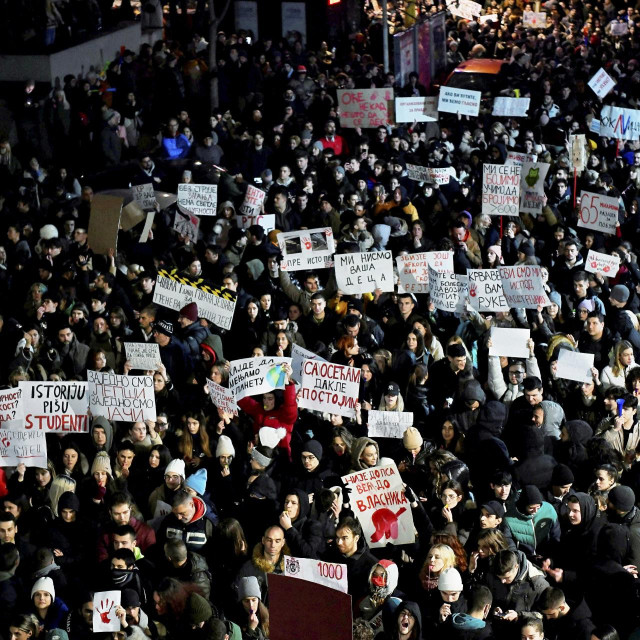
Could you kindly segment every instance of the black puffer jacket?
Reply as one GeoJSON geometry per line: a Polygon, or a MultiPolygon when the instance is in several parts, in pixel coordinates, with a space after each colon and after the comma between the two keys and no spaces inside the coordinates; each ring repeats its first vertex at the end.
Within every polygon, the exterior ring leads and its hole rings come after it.
{"type": "Polygon", "coordinates": [[[293,489],[288,495],[294,494],[298,497],[299,503],[299,514],[296,519],[292,522],[292,527],[285,531],[285,540],[290,549],[293,556],[307,558],[318,558],[320,554],[324,551],[325,545],[321,523],[309,517],[310,511],[309,495],[301,489],[293,489]]]}

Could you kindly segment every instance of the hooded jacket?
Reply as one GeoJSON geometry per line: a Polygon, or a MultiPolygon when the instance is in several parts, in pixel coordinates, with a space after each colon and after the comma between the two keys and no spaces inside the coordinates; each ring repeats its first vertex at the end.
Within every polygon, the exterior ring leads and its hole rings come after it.
{"type": "MultiPolygon", "coordinates": [[[[500,400],[509,406],[515,399],[523,395],[523,390],[522,385],[508,383],[505,379],[500,363],[500,356],[488,356],[488,385],[490,390],[496,399],[500,400]]],[[[528,377],[536,377],[541,378],[541,375],[536,356],[531,356],[525,362],[526,372],[528,377]]]]}
{"type": "Polygon", "coordinates": [[[591,619],[592,612],[585,601],[582,597],[575,601],[567,600],[570,608],[568,613],[563,616],[556,619],[546,620],[544,626],[546,640],[563,640],[567,638],[578,640],[590,640],[595,626],[591,619]]]}
{"type": "Polygon", "coordinates": [[[106,451],[108,454],[111,450],[113,442],[113,426],[104,416],[93,417],[90,432],[90,440],[94,444],[93,433],[95,427],[101,427],[104,429],[106,437],[106,443],[103,448],[99,449],[93,445],[99,451],[106,451]]]}
{"type": "Polygon", "coordinates": [[[264,604],[268,606],[268,588],[267,575],[271,573],[279,575],[284,573],[284,555],[293,555],[286,542],[282,549],[279,559],[275,564],[271,564],[264,556],[264,548],[262,542],[259,542],[254,546],[251,558],[244,563],[240,569],[233,583],[232,587],[236,593],[238,593],[242,577],[255,576],[261,589],[261,599],[264,604]]]}
{"type": "Polygon", "coordinates": [[[357,472],[362,471],[370,468],[360,459],[366,447],[370,445],[375,446],[378,457],[375,467],[390,463],[392,461],[387,458],[380,458],[379,451],[379,447],[376,441],[367,437],[361,437],[354,440],[351,450],[351,472],[357,472]]]}
{"type": "Polygon", "coordinates": [[[455,613],[449,617],[441,629],[441,633],[440,637],[458,640],[483,640],[494,637],[490,622],[476,618],[466,613],[455,613]]]}
{"type": "Polygon", "coordinates": [[[392,628],[385,629],[384,633],[378,636],[381,640],[395,640],[398,636],[398,617],[403,609],[410,611],[415,620],[412,634],[408,636],[408,640],[419,640],[423,637],[422,632],[422,616],[419,605],[416,602],[404,600],[398,606],[391,617],[390,615],[387,619],[392,621],[392,625],[385,623],[385,626],[389,626],[392,628]]]}
{"type": "Polygon", "coordinates": [[[207,516],[207,506],[201,498],[197,497],[193,497],[196,510],[194,515],[190,522],[186,523],[180,521],[173,513],[169,513],[163,520],[157,533],[157,541],[161,548],[168,539],[179,539],[183,540],[189,550],[204,555],[204,551],[208,542],[211,538],[214,530],[214,526],[212,522],[207,516]]]}
{"type": "Polygon", "coordinates": [[[378,563],[372,566],[369,575],[369,584],[370,594],[361,601],[359,605],[360,612],[365,619],[369,620],[375,616],[381,609],[385,601],[393,594],[397,587],[399,575],[398,566],[390,560],[380,560],[378,563]],[[378,565],[383,567],[386,573],[386,579],[383,587],[372,582],[374,571],[378,565]]]}
{"type": "Polygon", "coordinates": [[[622,525],[628,532],[628,537],[629,547],[627,556],[624,559],[624,564],[631,564],[640,567],[640,510],[635,505],[629,512],[621,516],[615,513],[608,512],[608,518],[610,523],[622,525]]]}
{"type": "Polygon", "coordinates": [[[317,521],[310,518],[310,508],[309,496],[304,490],[298,489],[294,489],[287,494],[294,494],[298,497],[299,505],[299,513],[296,519],[292,522],[292,526],[285,531],[285,537],[286,543],[290,549],[293,556],[307,558],[318,558],[320,553],[324,551],[325,544],[321,524],[317,521]]]}
{"type": "Polygon", "coordinates": [[[522,446],[525,458],[520,460],[515,470],[515,479],[519,482],[520,486],[527,484],[534,485],[542,491],[550,486],[553,470],[557,463],[552,456],[544,454],[544,436],[540,429],[533,427],[526,427],[522,436],[522,446]]]}

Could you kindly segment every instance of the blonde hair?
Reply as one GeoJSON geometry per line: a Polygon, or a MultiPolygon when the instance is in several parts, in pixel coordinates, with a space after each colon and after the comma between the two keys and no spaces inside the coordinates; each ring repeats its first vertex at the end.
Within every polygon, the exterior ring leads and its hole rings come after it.
{"type": "Polygon", "coordinates": [[[629,341],[625,340],[621,340],[615,345],[613,361],[612,372],[616,377],[621,375],[624,371],[624,367],[621,362],[620,359],[623,352],[628,349],[633,349],[632,345],[629,341]]]}
{"type": "Polygon", "coordinates": [[[439,551],[444,565],[438,575],[447,569],[456,567],[456,557],[454,551],[450,546],[443,544],[435,544],[430,547],[419,575],[421,581],[429,577],[434,578],[435,576],[430,574],[429,567],[429,556],[435,551],[439,551]]]}
{"type": "Polygon", "coordinates": [[[58,517],[58,506],[59,500],[62,494],[68,491],[69,492],[76,493],[76,480],[65,474],[61,474],[52,480],[49,490],[49,496],[51,509],[55,517],[58,517]]]}

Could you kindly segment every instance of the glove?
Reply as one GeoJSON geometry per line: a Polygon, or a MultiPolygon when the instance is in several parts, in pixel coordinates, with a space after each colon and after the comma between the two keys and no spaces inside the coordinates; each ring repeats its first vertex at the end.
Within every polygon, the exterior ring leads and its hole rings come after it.
{"type": "Polygon", "coordinates": [[[106,493],[106,487],[99,486],[98,485],[94,494],[94,500],[98,500],[102,501],[106,493]]]}

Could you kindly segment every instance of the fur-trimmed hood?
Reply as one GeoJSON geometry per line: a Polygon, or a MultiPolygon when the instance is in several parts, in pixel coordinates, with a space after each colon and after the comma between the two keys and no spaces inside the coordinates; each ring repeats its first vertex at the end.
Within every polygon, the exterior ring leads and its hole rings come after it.
{"type": "Polygon", "coordinates": [[[271,564],[264,558],[263,551],[263,546],[261,542],[259,542],[254,547],[251,560],[255,568],[267,574],[274,572],[277,569],[279,573],[284,573],[284,555],[291,555],[291,551],[286,543],[283,547],[280,557],[276,565],[271,564]]]}

